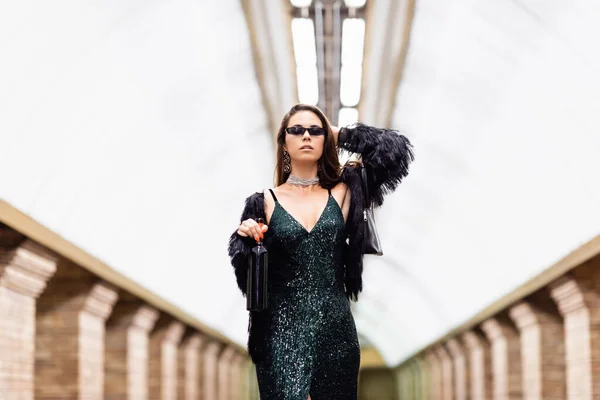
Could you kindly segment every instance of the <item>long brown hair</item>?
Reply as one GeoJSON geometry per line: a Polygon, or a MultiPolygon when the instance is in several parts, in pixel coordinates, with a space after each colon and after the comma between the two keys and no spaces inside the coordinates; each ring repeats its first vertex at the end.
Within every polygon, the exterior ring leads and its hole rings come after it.
{"type": "Polygon", "coordinates": [[[318,175],[321,186],[327,189],[332,188],[339,182],[340,169],[340,165],[335,142],[329,122],[324,114],[318,107],[305,104],[297,104],[291,108],[282,121],[277,136],[277,157],[275,173],[276,175],[275,184],[278,186],[286,182],[289,174],[284,171],[283,148],[285,142],[286,128],[291,117],[298,112],[303,111],[309,111],[315,114],[319,118],[326,133],[322,155],[318,162],[318,175]]]}

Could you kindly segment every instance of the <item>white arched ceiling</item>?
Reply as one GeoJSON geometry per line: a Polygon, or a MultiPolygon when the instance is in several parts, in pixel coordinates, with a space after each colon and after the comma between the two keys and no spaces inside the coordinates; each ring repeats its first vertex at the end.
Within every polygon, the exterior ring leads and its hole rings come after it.
{"type": "Polygon", "coordinates": [[[239,0],[203,1],[184,0],[170,1],[61,1],[47,2],[31,1],[3,2],[0,6],[0,130],[2,154],[0,161],[0,197],[91,254],[240,343],[245,343],[247,322],[244,301],[238,291],[226,252],[227,239],[238,223],[245,196],[272,183],[273,144],[256,79],[248,30],[239,0]]]}
{"type": "Polygon", "coordinates": [[[409,136],[415,145],[416,159],[409,177],[379,211],[378,222],[386,254],[383,259],[369,258],[365,264],[365,293],[356,306],[357,324],[391,365],[401,361],[455,327],[600,233],[600,189],[596,183],[600,169],[600,125],[597,115],[600,105],[600,52],[598,48],[600,3],[594,0],[559,1],[515,0],[417,0],[407,59],[394,110],[393,125],[409,136]]]}

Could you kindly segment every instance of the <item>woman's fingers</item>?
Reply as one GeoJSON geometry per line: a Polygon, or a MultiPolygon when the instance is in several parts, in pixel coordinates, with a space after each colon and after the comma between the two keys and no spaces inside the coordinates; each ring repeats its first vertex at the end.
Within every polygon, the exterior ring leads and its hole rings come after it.
{"type": "Polygon", "coordinates": [[[251,230],[250,226],[251,226],[248,221],[248,220],[244,221],[243,221],[241,225],[238,228],[238,233],[242,236],[248,237],[252,237],[253,236],[251,230]]]}
{"type": "Polygon", "coordinates": [[[242,236],[246,236],[254,238],[257,241],[264,239],[264,234],[268,229],[267,225],[260,226],[255,220],[251,219],[246,219],[248,220],[243,221],[238,229],[238,233],[243,233],[242,236]]]}
{"type": "Polygon", "coordinates": [[[251,222],[252,235],[256,241],[257,241],[261,240],[262,236],[262,234],[259,226],[257,222],[253,220],[250,220],[251,222]]]}
{"type": "Polygon", "coordinates": [[[264,233],[266,233],[268,229],[268,226],[263,224],[261,227],[257,222],[252,219],[249,219],[242,222],[238,229],[237,233],[242,236],[247,237],[251,237],[258,241],[264,239],[264,233]]]}
{"type": "Polygon", "coordinates": [[[248,236],[254,238],[256,241],[257,239],[256,224],[254,220],[250,219],[247,220],[243,222],[246,227],[248,236]]]}

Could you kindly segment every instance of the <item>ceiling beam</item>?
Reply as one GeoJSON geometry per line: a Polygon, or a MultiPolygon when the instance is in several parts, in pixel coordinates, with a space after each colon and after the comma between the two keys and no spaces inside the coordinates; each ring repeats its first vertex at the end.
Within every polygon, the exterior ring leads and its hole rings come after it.
{"type": "Polygon", "coordinates": [[[249,31],[257,80],[261,91],[264,107],[269,120],[269,126],[275,138],[281,119],[290,108],[298,102],[297,82],[291,30],[291,6],[288,0],[270,1],[268,5],[264,0],[241,0],[249,31]]]}
{"type": "Polygon", "coordinates": [[[359,105],[359,116],[360,120],[373,125],[390,127],[398,88],[401,80],[408,48],[416,0],[380,0],[367,3],[365,43],[365,54],[363,64],[362,99],[359,105]]]}

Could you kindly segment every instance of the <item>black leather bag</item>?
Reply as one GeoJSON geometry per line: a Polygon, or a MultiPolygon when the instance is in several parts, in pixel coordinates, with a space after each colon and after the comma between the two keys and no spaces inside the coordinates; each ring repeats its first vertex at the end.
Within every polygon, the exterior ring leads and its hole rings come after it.
{"type": "Polygon", "coordinates": [[[373,204],[368,202],[369,196],[366,170],[363,166],[361,169],[362,184],[364,199],[363,209],[364,227],[365,249],[363,254],[368,254],[380,256],[383,256],[383,251],[375,223],[373,208],[373,204]]]}

